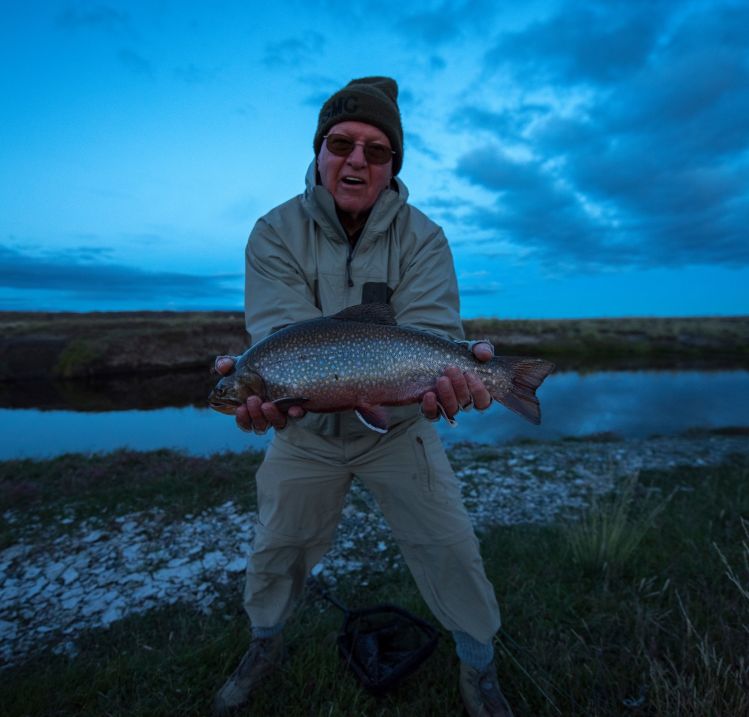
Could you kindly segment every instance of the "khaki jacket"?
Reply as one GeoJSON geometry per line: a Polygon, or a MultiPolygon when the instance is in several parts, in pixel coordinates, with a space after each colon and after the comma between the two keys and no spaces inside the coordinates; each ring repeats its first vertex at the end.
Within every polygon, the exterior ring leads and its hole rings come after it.
{"type": "MultiPolygon", "coordinates": [[[[352,247],[336,213],[333,197],[324,187],[316,183],[316,165],[313,160],[306,177],[306,191],[272,210],[258,220],[250,235],[246,248],[245,323],[252,344],[288,324],[335,313],[351,305],[373,302],[389,303],[394,309],[398,323],[432,331],[458,340],[463,338],[457,282],[451,253],[442,229],[417,209],[407,203],[408,190],[397,177],[378,199],[356,244],[352,247]]],[[[356,435],[368,430],[352,414],[308,414],[294,425],[323,435],[356,435]]],[[[392,424],[417,416],[420,409],[416,405],[392,408],[392,424]]]]}

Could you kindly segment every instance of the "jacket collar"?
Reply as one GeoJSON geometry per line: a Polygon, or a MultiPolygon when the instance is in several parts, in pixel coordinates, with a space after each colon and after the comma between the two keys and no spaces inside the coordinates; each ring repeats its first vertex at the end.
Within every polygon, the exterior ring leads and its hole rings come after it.
{"type": "MultiPolygon", "coordinates": [[[[302,199],[303,206],[308,215],[328,233],[344,241],[349,242],[346,234],[338,218],[335,208],[335,204],[332,194],[317,182],[316,162],[314,159],[309,166],[306,175],[306,189],[302,199]]],[[[408,190],[403,182],[396,176],[391,183],[391,187],[381,193],[371,211],[359,241],[368,236],[384,233],[392,223],[397,213],[406,202],[408,197],[408,190]]]]}

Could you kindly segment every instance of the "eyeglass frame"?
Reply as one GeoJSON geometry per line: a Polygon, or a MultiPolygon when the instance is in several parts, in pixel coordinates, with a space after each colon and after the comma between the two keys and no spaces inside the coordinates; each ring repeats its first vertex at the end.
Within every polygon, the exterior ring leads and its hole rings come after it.
{"type": "Polygon", "coordinates": [[[368,163],[378,165],[384,165],[395,156],[398,152],[378,141],[363,142],[355,140],[342,133],[333,132],[323,136],[326,147],[333,155],[341,157],[348,157],[354,150],[358,146],[362,146],[364,156],[368,163]],[[350,141],[353,145],[350,151],[345,154],[339,154],[331,149],[328,143],[328,137],[342,137],[350,141]],[[377,162],[372,160],[367,154],[367,148],[373,145],[377,145],[389,151],[391,156],[383,162],[377,162]]]}

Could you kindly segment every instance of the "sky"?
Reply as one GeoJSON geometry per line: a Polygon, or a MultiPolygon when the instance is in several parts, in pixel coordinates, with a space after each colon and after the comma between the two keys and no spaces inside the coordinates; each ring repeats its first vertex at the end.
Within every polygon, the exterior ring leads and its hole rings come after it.
{"type": "Polygon", "coordinates": [[[382,74],[396,78],[405,136],[402,178],[414,204],[445,229],[456,262],[463,317],[535,318],[749,315],[749,4],[745,0],[576,2],[398,1],[251,2],[0,0],[0,310],[49,311],[242,309],[244,246],[254,222],[273,207],[302,192],[320,107],[326,98],[353,78],[382,74]]]}

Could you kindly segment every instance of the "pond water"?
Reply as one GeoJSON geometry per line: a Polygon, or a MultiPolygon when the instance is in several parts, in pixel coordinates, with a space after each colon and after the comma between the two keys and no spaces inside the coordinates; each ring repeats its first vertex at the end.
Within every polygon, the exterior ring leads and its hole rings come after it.
{"type": "MultiPolygon", "coordinates": [[[[486,413],[471,412],[460,414],[456,429],[440,423],[439,432],[447,443],[466,440],[496,444],[523,438],[544,440],[606,432],[612,432],[624,437],[677,434],[693,428],[749,427],[749,370],[677,370],[597,371],[588,373],[569,371],[552,374],[538,392],[542,407],[543,425],[534,426],[496,404],[486,413]]],[[[195,405],[120,410],[111,402],[111,393],[98,403],[87,394],[89,401],[83,410],[70,410],[61,399],[56,401],[53,408],[23,407],[0,408],[0,459],[53,456],[68,452],[102,452],[124,447],[140,450],[173,448],[200,455],[228,450],[239,451],[248,447],[263,448],[269,442],[270,434],[260,437],[240,432],[235,426],[232,418],[195,405]],[[114,410],[91,409],[92,405],[104,405],[114,410]]],[[[20,405],[6,400],[3,406],[20,405]]],[[[119,404],[128,406],[124,397],[119,404]]]]}

